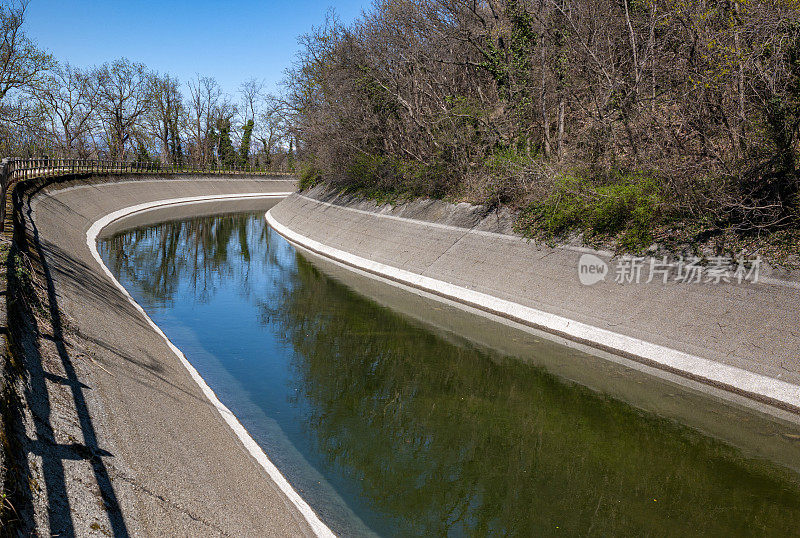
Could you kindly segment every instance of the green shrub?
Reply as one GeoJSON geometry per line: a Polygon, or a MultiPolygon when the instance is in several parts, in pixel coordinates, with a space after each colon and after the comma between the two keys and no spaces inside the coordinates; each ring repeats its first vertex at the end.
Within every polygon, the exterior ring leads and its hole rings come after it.
{"type": "Polygon", "coordinates": [[[626,250],[639,250],[648,246],[652,241],[652,229],[661,213],[663,202],[657,182],[652,178],[639,174],[619,175],[613,182],[598,186],[582,178],[567,176],[560,178],[551,194],[543,200],[534,202],[522,211],[516,228],[525,235],[552,237],[571,231],[583,231],[588,237],[597,236],[616,237],[619,245],[626,250]]]}
{"type": "Polygon", "coordinates": [[[387,159],[381,156],[364,153],[358,153],[352,160],[347,169],[347,174],[355,185],[363,186],[372,185],[385,176],[387,164],[387,159]]]}
{"type": "Polygon", "coordinates": [[[497,149],[483,161],[483,169],[488,173],[485,182],[485,198],[480,202],[492,209],[503,204],[513,204],[524,197],[523,183],[525,178],[534,167],[535,161],[523,150],[515,149],[511,147],[497,149]]]}
{"type": "Polygon", "coordinates": [[[382,203],[395,203],[417,197],[428,197],[439,198],[445,195],[447,190],[447,177],[445,173],[446,168],[441,162],[435,161],[431,164],[424,164],[416,161],[394,157],[362,153],[354,157],[347,168],[348,181],[346,191],[357,193],[382,203]]]}
{"type": "Polygon", "coordinates": [[[306,190],[318,184],[321,180],[321,173],[310,160],[305,162],[301,163],[299,173],[299,186],[300,190],[306,190]]]}
{"type": "Polygon", "coordinates": [[[586,188],[584,181],[572,176],[564,176],[558,180],[552,193],[543,200],[534,202],[529,205],[521,212],[518,227],[523,234],[532,236],[541,235],[548,237],[553,237],[571,229],[579,227],[585,220],[586,204],[584,200],[586,188]]]}
{"type": "Polygon", "coordinates": [[[533,164],[534,160],[522,151],[518,151],[511,148],[505,148],[494,151],[486,160],[485,165],[486,169],[494,176],[516,175],[521,170],[529,167],[533,164]]]}
{"type": "Polygon", "coordinates": [[[446,194],[450,185],[446,174],[447,166],[443,161],[439,160],[424,164],[413,160],[404,159],[398,163],[398,168],[399,174],[405,186],[404,190],[411,196],[426,196],[434,198],[441,198],[446,194]]]}

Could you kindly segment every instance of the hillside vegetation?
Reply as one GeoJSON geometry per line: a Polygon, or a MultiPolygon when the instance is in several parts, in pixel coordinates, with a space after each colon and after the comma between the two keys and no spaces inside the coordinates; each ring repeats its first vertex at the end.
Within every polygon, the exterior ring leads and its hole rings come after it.
{"type": "Polygon", "coordinates": [[[295,111],[293,122],[304,163],[303,184],[320,181],[384,199],[415,196],[443,197],[519,209],[518,227],[526,234],[553,236],[573,231],[586,231],[586,237],[611,237],[624,249],[639,250],[657,239],[770,236],[783,241],[796,236],[800,211],[798,161],[800,150],[800,2],[796,0],[747,1],[639,0],[436,1],[378,0],[370,11],[350,25],[341,25],[332,14],[324,24],[302,38],[303,50],[288,78],[288,97],[295,111]]]}

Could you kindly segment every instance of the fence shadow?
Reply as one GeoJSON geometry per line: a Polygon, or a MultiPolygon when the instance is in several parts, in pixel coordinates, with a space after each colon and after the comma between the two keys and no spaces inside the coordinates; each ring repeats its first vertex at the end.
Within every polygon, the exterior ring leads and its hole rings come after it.
{"type": "MultiPolygon", "coordinates": [[[[129,532],[104,459],[114,456],[100,446],[84,392],[87,388],[79,379],[65,340],[64,325],[60,311],[51,268],[39,235],[39,230],[31,217],[32,211],[30,201],[45,184],[26,192],[22,188],[14,191],[15,233],[26,237],[16,237],[19,248],[38,260],[43,275],[47,300],[46,310],[52,327],[52,342],[63,370],[63,377],[47,373],[43,366],[43,358],[36,339],[41,337],[37,332],[35,317],[24,300],[16,301],[14,307],[23,322],[29,324],[28,335],[22,334],[18,344],[30,380],[24,396],[34,418],[35,439],[25,439],[26,451],[41,457],[43,478],[48,500],[48,517],[51,534],[63,536],[76,536],[76,530],[65,475],[64,461],[81,460],[90,463],[101,497],[101,504],[106,512],[114,536],[127,537],[129,532]],[[68,388],[81,431],[83,442],[57,443],[52,420],[54,410],[47,387],[47,381],[60,384],[68,388]]],[[[32,503],[32,498],[28,497],[23,502],[32,503]]]]}

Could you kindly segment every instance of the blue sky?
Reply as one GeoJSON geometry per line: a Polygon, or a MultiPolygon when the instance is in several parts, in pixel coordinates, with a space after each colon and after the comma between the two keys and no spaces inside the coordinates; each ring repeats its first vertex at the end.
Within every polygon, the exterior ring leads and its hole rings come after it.
{"type": "Polygon", "coordinates": [[[257,1],[161,0],[115,0],[99,1],[77,0],[30,0],[25,27],[28,34],[43,48],[50,51],[60,60],[66,60],[77,66],[90,66],[121,57],[145,63],[152,69],[176,76],[185,83],[197,73],[216,77],[225,91],[233,95],[241,82],[252,77],[265,80],[271,90],[282,79],[284,69],[290,65],[297,50],[297,37],[323,22],[328,9],[333,7],[342,21],[348,22],[360,15],[362,8],[368,8],[371,0],[320,0],[288,0],[281,2],[257,1]]]}

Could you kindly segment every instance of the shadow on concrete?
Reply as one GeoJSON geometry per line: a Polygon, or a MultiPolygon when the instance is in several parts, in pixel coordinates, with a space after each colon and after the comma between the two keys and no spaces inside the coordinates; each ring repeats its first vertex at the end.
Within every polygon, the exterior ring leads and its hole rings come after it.
{"type": "MultiPolygon", "coordinates": [[[[128,536],[129,534],[104,458],[114,456],[100,447],[84,393],[87,387],[79,381],[76,370],[64,339],[64,326],[58,304],[58,299],[48,261],[51,253],[46,258],[35,222],[31,218],[30,200],[44,185],[20,194],[21,189],[16,189],[14,195],[16,244],[39,263],[46,285],[47,311],[52,327],[51,337],[64,373],[63,378],[45,372],[37,339],[41,337],[31,305],[21,296],[15,298],[13,307],[15,314],[21,316],[21,322],[30,329],[21,333],[17,343],[29,380],[24,396],[33,417],[36,439],[26,439],[27,451],[41,457],[44,486],[47,495],[49,528],[52,535],[72,536],[76,534],[65,475],[64,462],[68,460],[84,460],[91,465],[104,507],[114,536],[128,536]],[[52,420],[54,409],[46,383],[56,377],[59,384],[68,387],[83,437],[83,443],[75,441],[59,444],[55,438],[52,420]]],[[[73,265],[73,278],[87,287],[100,283],[91,281],[91,272],[86,268],[73,265]]],[[[28,487],[28,492],[21,501],[29,505],[20,510],[32,517],[32,495],[28,487]]],[[[14,268],[9,267],[9,274],[14,273],[14,268]]],[[[33,520],[27,523],[33,529],[33,520]]]]}
{"type": "MultiPolygon", "coordinates": [[[[57,275],[63,292],[67,286],[71,295],[81,297],[84,304],[91,305],[100,311],[113,311],[118,315],[124,315],[125,326],[134,331],[140,330],[148,332],[152,330],[139,311],[125,298],[111,281],[99,275],[96,267],[90,267],[50,242],[36,240],[38,254],[41,258],[46,252],[47,260],[41,265],[57,275]]],[[[78,327],[70,327],[69,331],[77,336],[79,340],[108,352],[142,370],[143,376],[130,376],[134,382],[145,385],[173,399],[175,397],[166,393],[155,385],[147,382],[147,378],[151,377],[205,404],[208,402],[166,378],[163,364],[152,356],[148,350],[140,347],[133,352],[128,348],[123,348],[104,339],[83,333],[78,327]]],[[[52,276],[48,273],[45,277],[52,281],[52,276]]],[[[120,375],[120,371],[115,371],[115,375],[120,375]]]]}

